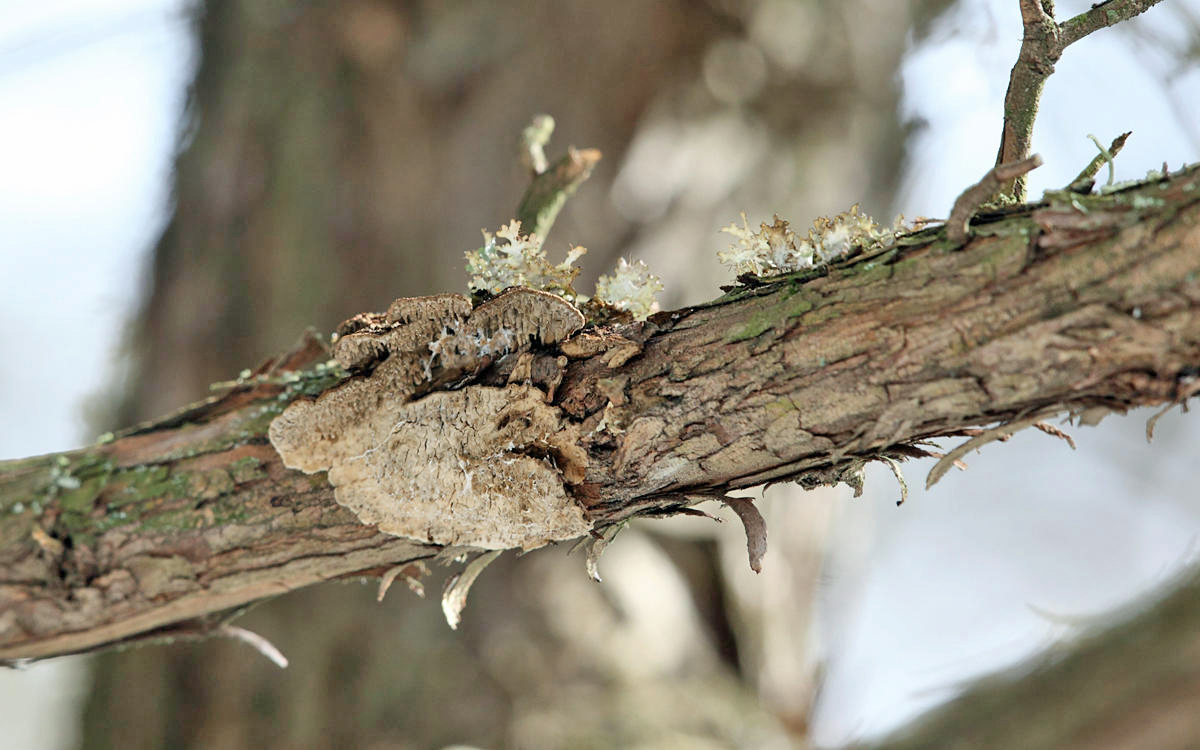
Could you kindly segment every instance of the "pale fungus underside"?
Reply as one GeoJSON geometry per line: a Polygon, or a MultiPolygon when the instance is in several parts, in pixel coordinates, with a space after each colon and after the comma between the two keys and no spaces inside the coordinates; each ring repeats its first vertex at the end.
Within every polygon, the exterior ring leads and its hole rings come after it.
{"type": "Polygon", "coordinates": [[[269,437],[287,466],[310,473],[327,471],[337,502],[386,533],[432,544],[490,549],[531,548],[584,535],[591,529],[581,506],[568,494],[565,484],[583,481],[588,455],[579,445],[579,428],[566,422],[558,408],[547,403],[549,394],[531,383],[531,367],[516,373],[506,387],[474,385],[467,389],[431,391],[435,382],[452,382],[473,375],[501,356],[560,342],[583,326],[583,317],[571,304],[553,294],[514,288],[472,310],[470,301],[455,294],[397,300],[385,315],[369,314],[347,321],[333,351],[342,366],[361,373],[316,399],[293,402],[270,426],[269,437]]]}

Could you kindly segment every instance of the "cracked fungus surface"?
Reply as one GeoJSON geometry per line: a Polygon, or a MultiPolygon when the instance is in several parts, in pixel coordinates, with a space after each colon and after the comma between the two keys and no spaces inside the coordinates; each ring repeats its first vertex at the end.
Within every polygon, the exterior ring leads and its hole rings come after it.
{"type": "Polygon", "coordinates": [[[514,288],[472,311],[468,300],[455,294],[396,300],[386,315],[364,314],[344,323],[334,354],[347,369],[372,369],[313,399],[294,402],[270,424],[269,437],[287,467],[311,473],[327,471],[337,502],[385,533],[431,543],[495,549],[531,548],[584,535],[591,527],[565,485],[583,481],[588,455],[579,445],[579,428],[563,420],[560,409],[545,403],[546,394],[529,383],[501,387],[471,385],[460,390],[436,391],[415,399],[435,375],[451,379],[468,375],[495,357],[527,350],[533,343],[556,344],[584,325],[581,313],[561,297],[532,290],[514,288]]]}
{"type": "Polygon", "coordinates": [[[587,456],[578,445],[578,428],[563,423],[558,409],[545,404],[543,392],[528,385],[512,385],[502,388],[475,386],[462,390],[437,392],[393,409],[387,419],[360,418],[360,409],[352,408],[331,412],[323,402],[295,402],[271,427],[271,438],[287,466],[311,473],[327,469],[337,502],[353,511],[360,520],[390,534],[437,544],[473,546],[487,549],[530,548],[583,535],[591,528],[578,504],[568,495],[564,482],[582,481],[587,456]],[[320,434],[316,446],[308,440],[320,434]]]}

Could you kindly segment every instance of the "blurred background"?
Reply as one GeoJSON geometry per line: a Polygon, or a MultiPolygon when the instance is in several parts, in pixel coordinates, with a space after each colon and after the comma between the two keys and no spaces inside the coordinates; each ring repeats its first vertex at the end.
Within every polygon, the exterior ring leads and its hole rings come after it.
{"type": "MultiPolygon", "coordinates": [[[[894,214],[944,216],[958,193],[990,168],[998,144],[1002,99],[1021,36],[1016,0],[671,0],[614,4],[583,0],[317,1],[9,0],[0,3],[0,333],[9,354],[0,372],[0,458],[81,446],[102,432],[171,410],[292,343],[307,325],[327,331],[354,312],[382,309],[396,296],[465,290],[462,252],[511,217],[528,179],[516,161],[516,136],[536,112],[558,120],[551,159],[570,145],[601,148],[604,160],[562,213],[546,245],[552,259],[585,244],[583,291],[620,256],[645,260],[665,281],[664,308],[711,299],[730,278],[714,257],[727,243],[716,231],[745,211],[754,223],[778,213],[798,225],[857,203],[885,224],[894,214]]],[[[328,584],[260,604],[239,623],[272,640],[292,661],[284,672],[241,645],[216,641],[55,660],[0,674],[0,724],[5,748],[477,747],[801,748],[870,743],[963,691],[977,678],[1071,639],[1195,560],[1200,519],[1197,419],[1169,413],[1148,447],[1141,412],[1074,432],[1079,451],[1032,431],[969,458],[970,467],[896,508],[899,489],[887,468],[869,471],[866,495],[773,487],[762,501],[772,538],[761,576],[748,571],[740,526],[682,519],[634,524],[604,555],[600,586],[560,547],[497,561],[475,587],[459,632],[449,631],[436,604],[397,590],[378,605],[373,584],[328,584]]],[[[1115,167],[1120,180],[1200,156],[1200,0],[1169,0],[1136,20],[1072,46],[1047,85],[1034,143],[1048,163],[1031,175],[1031,195],[1066,184],[1096,151],[1089,140],[1134,131],[1115,167]]],[[[903,467],[916,488],[930,467],[917,461],[903,467]]],[[[1090,5],[1059,0],[1060,19],[1090,5]]]]}

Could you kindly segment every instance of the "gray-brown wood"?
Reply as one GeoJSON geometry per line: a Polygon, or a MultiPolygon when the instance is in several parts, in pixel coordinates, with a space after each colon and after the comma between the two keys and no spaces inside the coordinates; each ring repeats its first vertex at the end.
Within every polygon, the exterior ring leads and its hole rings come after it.
{"type": "MultiPolygon", "coordinates": [[[[1054,196],[1046,203],[975,221],[975,238],[958,250],[931,230],[828,268],[738,290],[707,305],[666,313],[616,331],[643,350],[615,368],[607,351],[569,362],[553,402],[579,426],[589,459],[585,478],[571,490],[597,528],[643,513],[664,512],[729,489],[785,479],[809,485],[855,479],[864,461],[922,454],[914,441],[1071,412],[1087,422],[1110,410],[1181,401],[1195,391],[1200,356],[1200,174],[1194,167],[1167,180],[1106,196],[1054,196]]],[[[92,649],[143,636],[205,633],[242,605],[322,580],[373,573],[438,553],[439,548],[379,533],[336,504],[324,476],[285,470],[265,436],[270,421],[293,399],[312,397],[337,383],[344,371],[323,365],[328,353],[309,341],[228,393],[108,443],[61,455],[0,464],[0,659],[37,658],[92,649]]],[[[516,356],[480,373],[479,385],[508,379],[516,356]]]]}

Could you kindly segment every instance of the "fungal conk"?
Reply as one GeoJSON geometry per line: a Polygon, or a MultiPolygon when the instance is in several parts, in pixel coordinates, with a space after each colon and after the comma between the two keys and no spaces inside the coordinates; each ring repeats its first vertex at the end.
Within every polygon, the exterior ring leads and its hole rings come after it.
{"type": "Polygon", "coordinates": [[[554,294],[514,288],[472,310],[466,297],[447,295],[396,300],[386,314],[363,314],[343,324],[333,351],[339,362],[357,375],[315,399],[293,402],[270,424],[269,437],[287,467],[310,473],[327,471],[337,502],[385,533],[434,544],[470,546],[488,549],[530,548],[587,534],[591,526],[566,486],[583,481],[587,460],[576,426],[565,420],[557,407],[547,404],[544,392],[530,384],[512,383],[504,387],[473,385],[457,390],[435,390],[435,383],[454,382],[474,374],[500,356],[560,342],[583,326],[583,317],[573,305],[554,294]]]}

